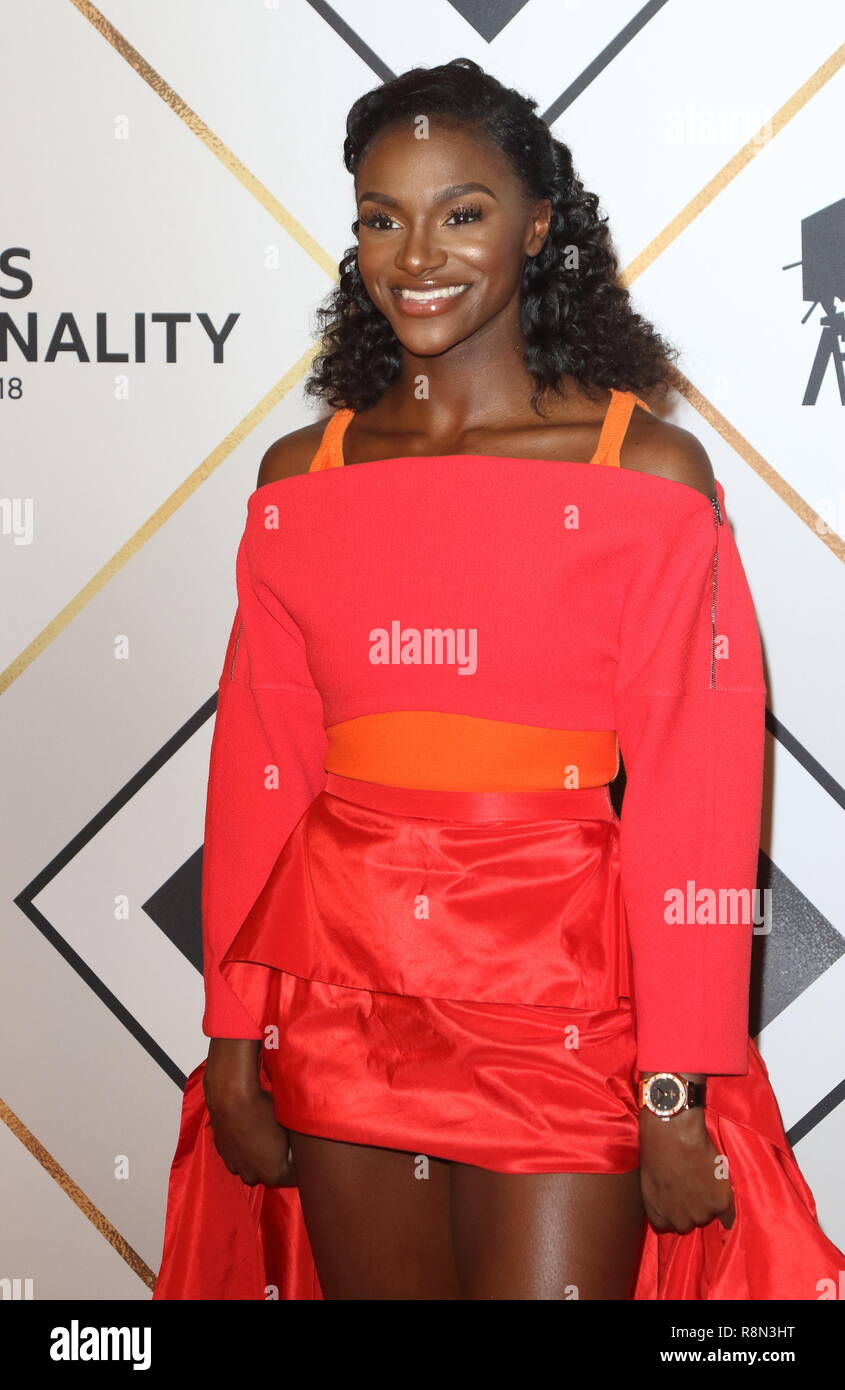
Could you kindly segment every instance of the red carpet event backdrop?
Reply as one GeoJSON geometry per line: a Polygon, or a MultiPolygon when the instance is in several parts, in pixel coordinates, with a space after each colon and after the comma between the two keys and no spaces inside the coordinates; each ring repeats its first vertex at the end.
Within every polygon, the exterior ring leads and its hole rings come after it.
{"type": "Polygon", "coordinates": [[[829,1238],[845,1247],[845,907],[842,890],[845,747],[843,740],[845,189],[840,151],[845,85],[841,7],[831,0],[637,4],[637,0],[425,0],[100,0],[2,4],[4,169],[0,245],[0,406],[4,590],[2,759],[8,809],[3,847],[0,1297],[148,1300],[161,1251],[167,1181],[185,1078],[204,1056],[199,900],[205,784],[219,668],[235,607],[234,555],[261,457],[271,441],[316,417],[301,392],[314,350],[314,316],[352,239],[353,191],[341,157],[346,110],[363,91],[409,68],[466,56],[533,98],[609,216],[621,265],[637,305],[681,350],[672,419],[702,439],[725,490],[763,634],[770,702],[750,1028],[768,1067],[789,1136],[829,1238]]]}

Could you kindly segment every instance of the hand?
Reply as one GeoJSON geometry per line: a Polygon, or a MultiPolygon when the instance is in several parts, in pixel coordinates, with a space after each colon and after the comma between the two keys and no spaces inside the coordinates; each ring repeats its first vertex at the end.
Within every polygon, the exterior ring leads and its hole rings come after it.
{"type": "Polygon", "coordinates": [[[718,1217],[726,1229],[731,1229],[735,1218],[734,1198],[728,1179],[717,1177],[718,1152],[706,1129],[703,1111],[694,1109],[682,1112],[665,1122],[644,1107],[640,1114],[640,1165],[642,1198],[648,1218],[657,1233],[673,1232],[683,1234],[718,1217]]]}
{"type": "Polygon", "coordinates": [[[296,1181],[288,1132],[275,1118],[272,1093],[259,1085],[258,1060],[260,1044],[249,1040],[213,1039],[203,1077],[204,1093],[216,1147],[227,1168],[250,1186],[261,1183],[267,1186],[296,1186],[296,1181]]]}
{"type": "Polygon", "coordinates": [[[288,1131],[276,1121],[272,1093],[257,1086],[254,1095],[246,1096],[221,1108],[208,1107],[216,1148],[230,1172],[235,1173],[249,1186],[260,1183],[270,1187],[288,1187],[296,1185],[288,1131]]]}

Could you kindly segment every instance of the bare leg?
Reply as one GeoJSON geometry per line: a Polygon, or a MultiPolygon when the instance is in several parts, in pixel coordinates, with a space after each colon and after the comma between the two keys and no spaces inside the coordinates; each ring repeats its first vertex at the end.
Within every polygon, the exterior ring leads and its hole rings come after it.
{"type": "Polygon", "coordinates": [[[638,1171],[625,1174],[504,1174],[398,1150],[343,1143],[290,1131],[303,1212],[324,1296],[328,1300],[585,1300],[630,1300],[645,1230],[638,1171]]]}
{"type": "Polygon", "coordinates": [[[454,1267],[449,1219],[449,1162],[399,1150],[351,1144],[306,1135],[290,1130],[290,1137],[303,1214],[324,1297],[330,1300],[451,1300],[461,1298],[454,1267]]]}
{"type": "Polygon", "coordinates": [[[463,1299],[542,1300],[624,1300],[631,1299],[645,1230],[645,1217],[641,1199],[639,1170],[623,1174],[503,1174],[453,1162],[450,1169],[453,1248],[463,1299]]]}

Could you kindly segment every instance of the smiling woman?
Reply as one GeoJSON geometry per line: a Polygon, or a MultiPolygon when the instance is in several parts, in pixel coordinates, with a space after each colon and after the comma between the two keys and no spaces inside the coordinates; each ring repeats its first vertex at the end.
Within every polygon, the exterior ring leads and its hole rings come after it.
{"type": "Polygon", "coordinates": [[[751,901],[758,857],[766,692],[755,612],[724,501],[703,446],[647,403],[669,391],[671,350],[629,303],[598,205],[528,100],[463,59],[409,73],[365,95],[351,108],[344,153],[357,190],[357,239],[322,316],[323,339],[307,391],[334,409],[327,419],[276,442],[263,458],[236,560],[238,605],[222,667],[210,769],[202,878],[208,1060],[188,1080],[157,1297],[301,1298],[410,1300],[816,1298],[845,1258],[822,1234],[747,1023],[752,922],[719,904],[751,901]],[[621,815],[610,792],[622,760],[626,776],[621,815]],[[718,906],[702,919],[689,883],[718,906]]]}
{"type": "MultiPolygon", "coordinates": [[[[618,265],[598,199],[577,177],[569,148],[552,138],[529,100],[489,79],[476,79],[466,59],[428,72],[421,69],[366,95],[350,112],[343,157],[356,179],[358,245],[343,257],[338,285],[318,315],[323,345],[305,390],[321,400],[363,412],[378,403],[417,353],[429,359],[502,313],[511,344],[533,380],[532,409],[537,408],[544,393],[555,399],[576,386],[598,405],[593,418],[602,421],[606,399],[602,386],[667,393],[675,350],[633,309],[627,290],[619,283],[618,265]],[[401,340],[385,333],[385,318],[395,327],[405,317],[439,320],[431,332],[423,328],[401,340]]],[[[491,392],[485,401],[487,417],[496,398],[491,392]]],[[[431,410],[422,409],[431,430],[431,410]]]]}

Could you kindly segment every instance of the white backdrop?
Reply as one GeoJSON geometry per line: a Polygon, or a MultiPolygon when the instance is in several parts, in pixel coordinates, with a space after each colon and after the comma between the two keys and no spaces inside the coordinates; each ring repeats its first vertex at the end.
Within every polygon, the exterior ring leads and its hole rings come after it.
{"type": "Polygon", "coordinates": [[[202,1059],[199,882],[205,783],[216,680],[234,609],[234,554],[261,455],[272,440],[315,417],[300,390],[313,348],[313,315],[352,236],[353,187],[340,159],[347,108],[363,91],[405,69],[465,55],[532,96],[606,210],[637,305],[682,349],[683,388],[673,419],[700,436],[722,482],[762,627],[771,697],[760,885],[772,887],[772,932],[756,939],[752,1026],[827,1234],[845,1247],[845,909],[841,892],[845,754],[842,732],[845,495],[842,398],[831,358],[812,402],[804,403],[825,315],[842,309],[845,256],[841,139],[845,56],[836,0],[712,0],[706,7],[630,0],[426,0],[287,0],[2,0],[3,211],[0,220],[0,563],[4,588],[0,740],[8,813],[1,860],[0,1275],[36,1298],[148,1298],[160,1254],[167,1174],[175,1145],[183,1078],[202,1059]],[[229,331],[216,361],[212,334],[229,331]]]}

